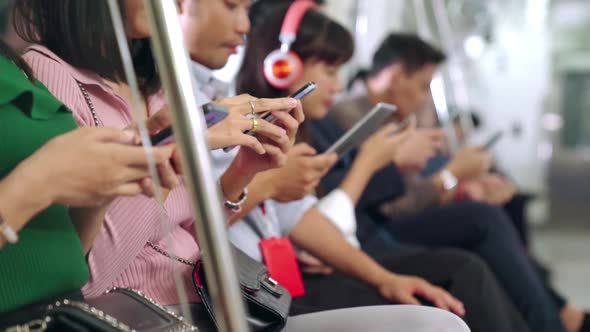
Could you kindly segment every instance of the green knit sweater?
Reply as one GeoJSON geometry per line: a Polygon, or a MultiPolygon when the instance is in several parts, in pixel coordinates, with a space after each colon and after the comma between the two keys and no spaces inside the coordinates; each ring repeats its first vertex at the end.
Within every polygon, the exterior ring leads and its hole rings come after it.
{"type": "MultiPolygon", "coordinates": [[[[19,233],[19,242],[14,245],[6,245],[0,249],[0,314],[35,302],[79,289],[87,282],[89,276],[81,244],[70,218],[66,207],[54,205],[34,217],[19,233]]],[[[70,111],[51,95],[41,83],[33,83],[10,61],[0,55],[0,180],[10,173],[17,164],[32,154],[51,138],[76,128],[76,124],[70,111]]]]}

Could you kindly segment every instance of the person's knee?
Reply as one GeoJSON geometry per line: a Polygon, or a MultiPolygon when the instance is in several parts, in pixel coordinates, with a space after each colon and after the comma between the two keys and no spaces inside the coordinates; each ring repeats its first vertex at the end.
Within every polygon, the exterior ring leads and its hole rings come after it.
{"type": "Polygon", "coordinates": [[[481,236],[486,236],[491,231],[501,229],[506,229],[510,227],[509,218],[501,208],[483,203],[473,202],[462,203],[461,207],[463,210],[463,216],[469,219],[469,222],[473,224],[477,229],[481,236]]]}
{"type": "Polygon", "coordinates": [[[464,250],[451,248],[447,248],[443,249],[436,250],[437,261],[444,262],[444,264],[448,269],[453,271],[459,275],[480,279],[489,275],[491,275],[491,271],[485,261],[478,256],[470,252],[464,250]]]}

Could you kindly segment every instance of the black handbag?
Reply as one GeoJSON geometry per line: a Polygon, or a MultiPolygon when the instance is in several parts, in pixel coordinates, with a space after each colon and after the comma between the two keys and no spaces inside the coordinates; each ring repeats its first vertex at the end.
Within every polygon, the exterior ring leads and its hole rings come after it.
{"type": "Polygon", "coordinates": [[[65,299],[57,301],[47,307],[44,317],[33,320],[25,324],[11,327],[5,330],[11,332],[20,332],[31,331],[42,332],[46,331],[73,332],[154,332],[158,331],[169,332],[180,332],[199,331],[196,327],[188,324],[184,320],[139,292],[125,288],[114,288],[101,296],[84,302],[65,299]]]}
{"type": "MultiPolygon", "coordinates": [[[[248,311],[247,316],[248,323],[252,331],[259,331],[270,332],[281,331],[286,323],[289,312],[292,299],[288,291],[268,276],[268,272],[265,266],[247,255],[237,248],[234,248],[234,255],[237,266],[238,273],[241,290],[247,306],[248,311]]],[[[203,268],[202,261],[198,261],[193,271],[193,283],[204,305],[213,321],[217,324],[214,313],[209,292],[207,287],[206,274],[203,268]]]]}

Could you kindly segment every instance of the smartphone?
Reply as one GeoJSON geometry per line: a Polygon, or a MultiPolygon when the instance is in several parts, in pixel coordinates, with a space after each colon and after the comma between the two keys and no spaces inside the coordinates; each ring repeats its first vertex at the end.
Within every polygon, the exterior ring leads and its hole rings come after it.
{"type": "MultiPolygon", "coordinates": [[[[226,107],[211,102],[204,105],[202,107],[205,117],[207,128],[208,128],[220,122],[227,117],[228,111],[226,107]]],[[[156,134],[150,137],[152,145],[165,145],[174,142],[172,127],[169,127],[162,130],[156,134]]]]}
{"type": "MultiPolygon", "coordinates": [[[[314,82],[310,82],[305,85],[290,96],[292,98],[297,99],[295,100],[300,100],[306,96],[317,88],[317,86],[314,82]]],[[[268,122],[272,122],[277,119],[271,114],[273,113],[270,112],[265,112],[259,117],[268,122]]],[[[247,130],[246,134],[253,134],[253,132],[247,130]]]]}
{"type": "Polygon", "coordinates": [[[484,149],[487,150],[491,149],[502,137],[504,133],[502,131],[498,131],[489,139],[488,140],[483,146],[484,149]]]}
{"type": "Polygon", "coordinates": [[[395,130],[395,134],[396,134],[404,130],[416,119],[416,115],[414,114],[412,114],[408,116],[403,120],[399,123],[397,129],[395,130]]]}
{"type": "Polygon", "coordinates": [[[385,120],[397,111],[397,107],[395,105],[384,103],[379,103],[367,114],[360,120],[339,139],[329,148],[324,153],[328,153],[336,152],[340,157],[361,144],[364,141],[379,128],[383,125],[385,120]]]}

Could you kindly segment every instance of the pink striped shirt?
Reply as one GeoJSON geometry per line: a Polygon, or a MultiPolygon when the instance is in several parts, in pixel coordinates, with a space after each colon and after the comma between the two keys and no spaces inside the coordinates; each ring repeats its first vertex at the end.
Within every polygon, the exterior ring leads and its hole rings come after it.
{"type": "MultiPolygon", "coordinates": [[[[195,238],[189,198],[186,188],[182,185],[170,193],[164,205],[171,231],[170,240],[166,239],[160,220],[160,214],[157,203],[153,200],[144,196],[116,199],[110,207],[105,217],[104,225],[92,248],[89,258],[90,280],[83,290],[84,296],[93,297],[100,295],[113,286],[130,287],[139,290],[164,305],[179,303],[172,273],[173,264],[179,268],[185,280],[189,301],[198,303],[198,297],[191,282],[192,266],[175,263],[147,245],[147,241],[151,241],[180,257],[192,261],[197,260],[200,254],[198,244],[195,238]],[[173,243],[173,248],[168,248],[168,242],[173,243]]],[[[102,126],[108,127],[123,128],[133,123],[132,113],[126,101],[114,92],[98,75],[72,67],[46,48],[34,45],[25,57],[38,79],[45,84],[56,97],[71,109],[79,126],[94,126],[94,120],[78,84],[82,84],[88,92],[94,105],[102,126]]],[[[159,111],[164,105],[163,97],[159,95],[148,99],[148,109],[150,114],[159,111]]]]}

